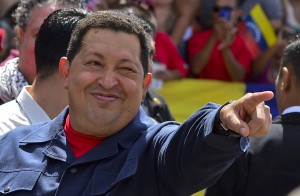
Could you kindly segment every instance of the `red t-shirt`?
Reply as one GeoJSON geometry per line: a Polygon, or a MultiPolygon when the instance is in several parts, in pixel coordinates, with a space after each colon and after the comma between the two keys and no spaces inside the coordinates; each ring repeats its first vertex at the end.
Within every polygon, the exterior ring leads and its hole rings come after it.
{"type": "Polygon", "coordinates": [[[76,158],[79,158],[86,153],[92,149],[97,145],[101,143],[105,138],[101,137],[97,137],[84,134],[80,133],[76,131],[72,128],[70,123],[70,119],[69,115],[68,115],[65,122],[64,129],[65,130],[66,138],[76,158]]]}
{"type": "Polygon", "coordinates": [[[181,73],[182,77],[186,77],[188,73],[188,68],[185,63],[185,62],[179,52],[175,45],[170,38],[169,35],[163,32],[157,32],[154,41],[155,39],[155,46],[156,52],[153,58],[155,60],[165,65],[168,70],[177,70],[181,73]]]}
{"type": "MultiPolygon", "coordinates": [[[[231,81],[231,79],[226,67],[224,59],[222,55],[222,51],[217,48],[221,41],[217,41],[212,51],[211,55],[207,64],[203,69],[198,75],[198,78],[205,79],[214,79],[218,80],[231,81]]],[[[250,52],[246,46],[243,39],[237,34],[235,37],[230,49],[232,53],[238,62],[243,66],[246,71],[246,75],[248,75],[251,69],[251,63],[253,58],[250,52]]],[[[194,56],[203,48],[204,48],[209,39],[212,35],[212,30],[208,30],[196,33],[188,40],[187,47],[189,61],[191,61],[194,56]]]]}

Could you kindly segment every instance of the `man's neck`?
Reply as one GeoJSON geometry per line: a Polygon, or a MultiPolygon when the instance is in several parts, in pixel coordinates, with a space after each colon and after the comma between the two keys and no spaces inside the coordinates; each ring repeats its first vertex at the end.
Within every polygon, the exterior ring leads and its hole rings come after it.
{"type": "Polygon", "coordinates": [[[34,81],[32,87],[29,92],[30,94],[33,98],[43,109],[48,115],[51,119],[52,119],[58,115],[68,104],[68,100],[66,88],[65,90],[61,79],[57,77],[51,77],[53,78],[49,78],[42,81],[34,81]]]}

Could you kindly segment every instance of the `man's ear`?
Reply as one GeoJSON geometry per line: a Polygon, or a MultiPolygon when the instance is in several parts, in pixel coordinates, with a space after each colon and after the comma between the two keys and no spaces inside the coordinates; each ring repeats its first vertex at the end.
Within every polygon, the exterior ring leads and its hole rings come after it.
{"type": "Polygon", "coordinates": [[[19,44],[21,45],[24,41],[24,33],[25,33],[22,28],[18,28],[19,44]]]}
{"type": "Polygon", "coordinates": [[[59,70],[62,77],[64,81],[64,86],[67,90],[68,86],[68,80],[70,69],[69,62],[67,58],[66,57],[62,57],[59,62],[59,70]]]}
{"type": "Polygon", "coordinates": [[[290,89],[291,81],[291,73],[289,69],[287,67],[283,67],[281,70],[282,78],[281,82],[280,87],[282,91],[286,91],[290,89]]]}
{"type": "Polygon", "coordinates": [[[148,72],[145,77],[144,80],[144,92],[146,92],[150,85],[152,80],[152,74],[148,72]]]}

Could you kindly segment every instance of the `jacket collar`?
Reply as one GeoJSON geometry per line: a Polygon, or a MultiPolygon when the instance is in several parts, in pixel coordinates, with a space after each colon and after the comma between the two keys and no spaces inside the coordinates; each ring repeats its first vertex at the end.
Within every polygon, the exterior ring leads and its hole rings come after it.
{"type": "MultiPolygon", "coordinates": [[[[131,122],[119,132],[105,139],[104,141],[82,157],[84,159],[78,159],[76,163],[86,162],[86,160],[91,161],[101,159],[112,156],[118,153],[118,144],[124,148],[128,148],[146,129],[155,123],[149,118],[141,107],[140,107],[137,114],[131,122]]],[[[38,128],[31,132],[20,141],[20,143],[26,143],[28,144],[33,143],[37,143],[50,142],[48,146],[45,148],[44,153],[45,155],[55,159],[66,161],[70,155],[66,155],[72,152],[66,148],[67,144],[63,128],[65,119],[68,113],[68,108],[66,108],[54,119],[50,121],[42,126],[37,126],[38,128]]]]}
{"type": "Polygon", "coordinates": [[[277,116],[273,121],[273,124],[294,124],[299,125],[300,123],[299,118],[300,120],[300,113],[298,112],[291,112],[293,113],[289,113],[282,115],[277,116]]]}
{"type": "Polygon", "coordinates": [[[63,126],[65,118],[68,113],[68,108],[66,108],[54,119],[46,123],[42,126],[39,124],[35,125],[38,127],[35,129],[33,129],[33,131],[22,139],[21,139],[20,143],[38,143],[47,142],[55,138],[56,135],[63,130],[63,126]]]}
{"type": "Polygon", "coordinates": [[[119,145],[123,148],[129,148],[136,140],[139,136],[147,130],[150,126],[154,125],[154,123],[146,114],[142,108],[140,108],[137,114],[131,122],[119,132],[111,136],[106,138],[100,145],[98,145],[93,149],[84,155],[83,155],[82,159],[78,159],[75,163],[82,163],[87,161],[85,160],[92,161],[93,161],[113,156],[117,154],[119,150],[119,145]]]}

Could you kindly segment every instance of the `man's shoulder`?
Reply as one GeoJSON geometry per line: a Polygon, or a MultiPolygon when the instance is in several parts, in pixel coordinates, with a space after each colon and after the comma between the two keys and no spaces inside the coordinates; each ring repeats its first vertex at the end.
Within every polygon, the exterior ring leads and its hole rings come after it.
{"type": "MultiPolygon", "coordinates": [[[[29,125],[21,126],[20,126],[13,129],[3,135],[0,136],[0,146],[4,145],[9,143],[10,147],[11,146],[10,142],[17,143],[18,143],[25,138],[32,137],[33,137],[36,135],[42,135],[44,131],[44,133],[48,132],[49,128],[49,122],[43,122],[39,123],[29,125]]],[[[0,148],[1,150],[1,146],[0,148]]]]}
{"type": "MultiPolygon", "coordinates": [[[[12,138],[10,139],[14,138],[18,140],[23,139],[25,140],[23,141],[35,142],[39,143],[40,142],[49,141],[54,138],[55,135],[63,130],[63,125],[64,121],[67,111],[66,112],[66,108],[62,113],[55,118],[53,120],[40,122],[27,125],[21,125],[11,130],[7,133],[2,136],[0,135],[0,143],[2,146],[1,141],[1,137],[12,138]]],[[[0,149],[1,151],[1,146],[0,149]]]]}
{"type": "Polygon", "coordinates": [[[0,73],[11,73],[16,70],[18,69],[19,57],[18,57],[11,59],[4,64],[4,66],[0,67],[0,73]]]}
{"type": "MultiPolygon", "coordinates": [[[[49,126],[45,123],[40,123],[38,124],[23,126],[18,127],[0,136],[0,167],[2,171],[6,171],[11,168],[15,171],[15,169],[20,169],[23,167],[27,167],[23,164],[30,164],[29,157],[34,157],[38,156],[39,157],[43,156],[42,153],[36,153],[36,151],[42,151],[46,145],[50,142],[53,135],[49,136],[49,126]],[[6,163],[12,161],[13,167],[11,167],[6,163]],[[38,144],[42,144],[38,146],[34,144],[38,144]],[[32,144],[34,145],[26,145],[28,144],[32,144]]],[[[35,167],[34,165],[30,167],[35,167]]]]}
{"type": "Polygon", "coordinates": [[[19,64],[18,66],[19,58],[17,57],[9,61],[2,67],[0,67],[0,98],[3,102],[7,102],[16,98],[20,92],[23,86],[28,85],[28,83],[23,75],[19,69],[19,64]]]}
{"type": "Polygon", "coordinates": [[[1,83],[10,79],[12,75],[14,75],[17,71],[18,73],[18,60],[19,58],[17,57],[15,58],[10,60],[6,62],[4,66],[0,67],[0,83],[1,83]]]}
{"type": "Polygon", "coordinates": [[[264,154],[264,152],[268,151],[271,149],[276,149],[282,145],[285,139],[284,136],[284,131],[282,125],[283,124],[272,124],[271,128],[269,132],[266,136],[262,137],[251,137],[249,140],[250,145],[249,152],[256,154],[258,153],[260,154],[264,154]]]}
{"type": "Polygon", "coordinates": [[[4,113],[2,114],[6,113],[6,114],[11,112],[13,110],[8,110],[8,111],[5,109],[16,108],[16,106],[18,106],[17,102],[15,101],[17,100],[14,100],[7,102],[1,105],[0,106],[0,114],[4,113]]]}
{"type": "Polygon", "coordinates": [[[20,107],[16,100],[12,100],[0,106],[0,135],[5,133],[19,126],[29,125],[30,124],[29,120],[20,107]]]}

